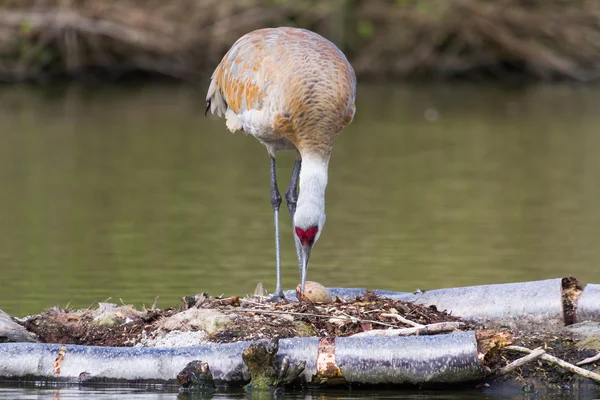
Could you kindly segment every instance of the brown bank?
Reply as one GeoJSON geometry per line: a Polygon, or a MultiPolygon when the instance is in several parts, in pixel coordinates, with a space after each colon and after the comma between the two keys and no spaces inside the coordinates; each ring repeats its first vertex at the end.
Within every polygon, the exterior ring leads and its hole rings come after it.
{"type": "Polygon", "coordinates": [[[563,78],[586,82],[600,78],[600,2],[585,0],[509,0],[499,1],[477,0],[417,0],[411,1],[377,0],[337,1],[333,2],[256,0],[187,1],[83,0],[66,1],[58,0],[0,0],[0,80],[10,82],[26,80],[50,80],[62,77],[102,76],[111,79],[129,72],[158,74],[178,79],[193,80],[211,73],[229,47],[242,35],[258,28],[280,26],[295,26],[316,31],[336,43],[348,56],[359,78],[387,79],[442,78],[460,77],[498,79],[515,75],[531,80],[563,78]]]}

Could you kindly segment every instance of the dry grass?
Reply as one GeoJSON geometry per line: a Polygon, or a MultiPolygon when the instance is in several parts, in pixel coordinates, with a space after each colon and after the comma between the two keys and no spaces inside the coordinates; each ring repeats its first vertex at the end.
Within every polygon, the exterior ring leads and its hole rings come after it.
{"type": "Polygon", "coordinates": [[[100,71],[111,77],[132,71],[154,73],[191,81],[211,72],[231,44],[244,33],[265,26],[296,25],[317,31],[333,40],[347,53],[360,77],[393,78],[470,75],[483,73],[487,76],[500,78],[511,72],[539,79],[569,78],[579,81],[591,81],[600,77],[600,3],[594,0],[361,0],[354,1],[227,0],[0,0],[0,81],[14,81],[50,78],[58,76],[77,77],[87,73],[100,71]]]}

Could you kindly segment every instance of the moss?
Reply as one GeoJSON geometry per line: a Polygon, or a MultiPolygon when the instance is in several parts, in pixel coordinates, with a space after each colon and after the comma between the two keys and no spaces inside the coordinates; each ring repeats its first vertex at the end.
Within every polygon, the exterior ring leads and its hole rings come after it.
{"type": "Polygon", "coordinates": [[[262,342],[251,345],[243,351],[242,356],[244,362],[248,368],[251,378],[251,382],[244,388],[248,391],[257,392],[272,392],[285,385],[289,384],[297,378],[303,372],[305,365],[305,361],[294,365],[289,365],[289,359],[285,357],[279,369],[275,370],[275,360],[278,350],[279,338],[274,338],[268,343],[262,342]]]}
{"type": "Polygon", "coordinates": [[[595,334],[597,335],[591,335],[584,338],[580,340],[581,341],[577,344],[580,348],[588,350],[593,350],[600,351],[600,334],[595,334]]]}
{"type": "Polygon", "coordinates": [[[199,360],[195,360],[188,363],[184,369],[177,374],[177,380],[181,387],[185,389],[205,390],[212,391],[215,389],[214,381],[208,364],[199,360]]]}
{"type": "Polygon", "coordinates": [[[301,321],[296,320],[295,322],[294,320],[294,326],[296,330],[298,338],[299,337],[306,337],[317,336],[317,332],[313,326],[308,323],[301,321]]]}

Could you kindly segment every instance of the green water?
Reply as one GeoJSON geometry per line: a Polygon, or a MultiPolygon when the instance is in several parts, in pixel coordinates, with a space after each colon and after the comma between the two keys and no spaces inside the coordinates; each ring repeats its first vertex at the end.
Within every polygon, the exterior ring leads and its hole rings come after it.
{"type": "MultiPolygon", "coordinates": [[[[132,87],[63,87],[59,88],[5,87],[0,91],[0,264],[1,277],[0,308],[19,317],[53,305],[83,307],[105,300],[151,306],[157,296],[159,308],[177,304],[182,296],[203,291],[228,295],[252,293],[258,281],[273,291],[275,278],[272,215],[269,197],[269,163],[266,151],[253,137],[227,132],[224,121],[203,117],[205,88],[148,85],[132,87]]],[[[600,112],[600,87],[591,89],[560,85],[511,89],[470,85],[438,86],[364,86],[359,86],[355,121],[337,140],[331,163],[326,199],[327,224],[311,258],[309,278],[330,286],[366,287],[405,291],[453,286],[532,280],[573,275],[583,281],[600,283],[600,184],[600,112]]],[[[299,279],[288,212],[281,212],[284,289],[294,288],[299,279]]],[[[286,187],[295,155],[281,152],[278,171],[281,189],[286,187]]]]}

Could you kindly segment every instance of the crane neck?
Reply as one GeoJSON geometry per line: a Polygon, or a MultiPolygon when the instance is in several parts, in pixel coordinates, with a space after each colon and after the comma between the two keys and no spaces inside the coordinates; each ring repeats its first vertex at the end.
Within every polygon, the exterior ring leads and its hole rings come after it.
{"type": "Polygon", "coordinates": [[[295,225],[305,229],[309,228],[316,225],[322,225],[321,221],[324,217],[325,211],[325,191],[328,179],[328,167],[329,157],[324,157],[316,155],[303,154],[300,175],[299,188],[300,188],[295,219],[295,225]]]}
{"type": "Polygon", "coordinates": [[[308,156],[304,155],[302,161],[299,186],[300,188],[299,203],[301,198],[304,197],[304,199],[324,203],[324,196],[328,178],[328,159],[316,156],[308,156]]]}

